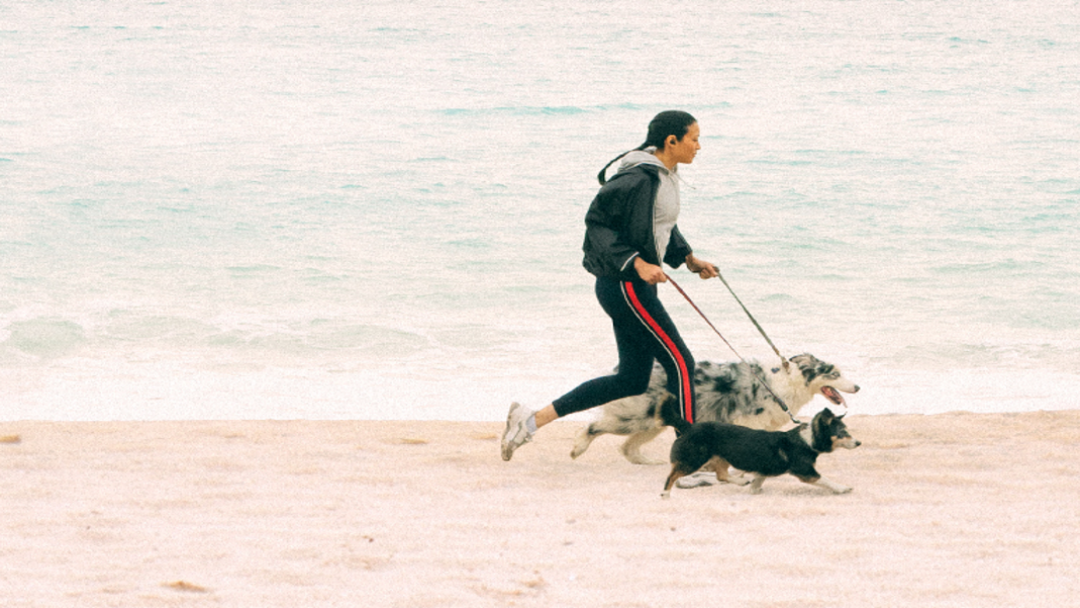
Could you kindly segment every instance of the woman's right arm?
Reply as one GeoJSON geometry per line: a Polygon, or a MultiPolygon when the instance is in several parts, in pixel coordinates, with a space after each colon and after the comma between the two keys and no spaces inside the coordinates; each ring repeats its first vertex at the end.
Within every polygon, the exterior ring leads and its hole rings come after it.
{"type": "Polygon", "coordinates": [[[668,278],[666,274],[660,266],[651,264],[647,262],[640,257],[634,258],[634,267],[640,278],[647,283],[654,284],[667,282],[668,278]]]}

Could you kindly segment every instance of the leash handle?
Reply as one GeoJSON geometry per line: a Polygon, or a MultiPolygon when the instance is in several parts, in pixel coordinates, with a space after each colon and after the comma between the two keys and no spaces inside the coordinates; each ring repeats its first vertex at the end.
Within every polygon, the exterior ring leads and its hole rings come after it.
{"type": "MultiPolygon", "coordinates": [[[[743,363],[750,367],[748,363],[721,333],[698,306],[693,301],[683,289],[670,276],[665,274],[668,280],[713,330],[721,339],[739,358],[743,363]]],[[[800,422],[792,413],[786,404],[772,389],[768,382],[759,376],[757,378],[778,403],[782,409],[789,417],[792,422],[796,424],[800,424],[800,422]]],[[[773,346],[774,351],[782,360],[785,371],[787,371],[788,365],[787,359],[782,356],[777,349],[773,346]]],[[[761,330],[756,321],[753,323],[761,330]]],[[[772,347],[772,341],[768,342],[772,347]]],[[[745,305],[742,309],[746,310],[745,305]]],[[[726,281],[723,282],[727,285],[726,281]]]]}
{"type": "Polygon", "coordinates": [[[773,350],[775,354],[779,357],[786,372],[789,365],[788,361],[780,352],[771,340],[758,322],[735,293],[731,287],[717,268],[717,276],[725,286],[773,350]]]}

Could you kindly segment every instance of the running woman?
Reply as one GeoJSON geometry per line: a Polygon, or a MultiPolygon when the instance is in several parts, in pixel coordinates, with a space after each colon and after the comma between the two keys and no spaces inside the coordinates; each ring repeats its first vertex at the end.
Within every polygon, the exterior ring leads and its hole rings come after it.
{"type": "Polygon", "coordinates": [[[687,269],[705,279],[718,276],[717,267],[696,257],[676,225],[680,207],[677,165],[691,163],[699,149],[700,126],[690,114],[680,111],[664,111],[649,123],[647,138],[641,146],[612,160],[597,174],[601,187],[587,213],[583,266],[596,277],[595,292],[602,308],[612,321],[620,361],[616,373],[587,381],[535,412],[515,402],[510,408],[501,444],[503,461],[510,461],[515,450],[531,440],[538,429],[556,419],[624,397],[642,394],[647,390],[654,361],[659,361],[667,372],[667,390],[677,398],[680,415],[689,423],[694,423],[693,358],[657,296],[657,284],[669,280],[660,263],[677,268],[685,262],[687,269]],[[608,168],[621,159],[618,171],[610,180],[605,179],[608,168]]]}

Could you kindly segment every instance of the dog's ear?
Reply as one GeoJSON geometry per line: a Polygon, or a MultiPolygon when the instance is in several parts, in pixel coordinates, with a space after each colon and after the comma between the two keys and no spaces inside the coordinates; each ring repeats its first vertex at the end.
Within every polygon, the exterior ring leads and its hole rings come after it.
{"type": "Polygon", "coordinates": [[[826,420],[830,420],[836,417],[830,408],[826,407],[822,412],[822,417],[826,420]]]}

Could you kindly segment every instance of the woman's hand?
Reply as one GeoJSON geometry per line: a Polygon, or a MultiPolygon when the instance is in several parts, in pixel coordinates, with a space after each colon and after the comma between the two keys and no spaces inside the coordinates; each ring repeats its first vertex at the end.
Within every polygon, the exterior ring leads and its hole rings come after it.
{"type": "Polygon", "coordinates": [[[714,264],[698,259],[692,253],[686,256],[685,262],[688,270],[699,275],[703,279],[715,278],[719,276],[719,270],[714,264]]]}
{"type": "Polygon", "coordinates": [[[634,266],[636,271],[642,280],[649,284],[653,285],[666,282],[668,278],[666,274],[660,266],[651,264],[645,261],[640,256],[634,259],[634,266]]]}

